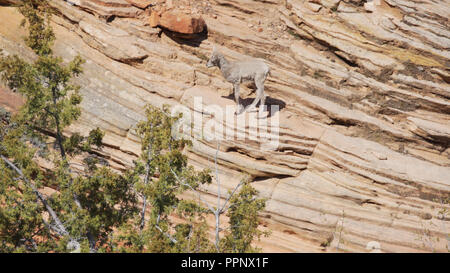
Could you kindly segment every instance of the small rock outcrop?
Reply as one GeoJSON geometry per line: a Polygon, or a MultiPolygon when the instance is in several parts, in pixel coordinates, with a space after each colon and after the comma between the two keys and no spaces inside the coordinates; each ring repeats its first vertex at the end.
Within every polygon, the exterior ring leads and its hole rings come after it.
{"type": "Polygon", "coordinates": [[[168,11],[165,11],[161,13],[156,12],[152,12],[150,21],[152,26],[160,26],[168,30],[179,33],[186,34],[193,34],[200,33],[204,31],[206,26],[205,22],[200,15],[194,15],[186,14],[180,11],[172,10],[168,11]]]}

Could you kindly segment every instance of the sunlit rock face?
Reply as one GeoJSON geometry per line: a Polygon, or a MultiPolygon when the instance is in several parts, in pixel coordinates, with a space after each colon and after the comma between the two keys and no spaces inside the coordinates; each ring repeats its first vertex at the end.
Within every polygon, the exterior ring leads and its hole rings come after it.
{"type": "MultiPolygon", "coordinates": [[[[239,61],[251,57],[264,59],[272,71],[265,83],[266,107],[277,106],[265,118],[269,125],[276,125],[276,146],[265,150],[267,139],[234,138],[221,140],[217,155],[222,186],[231,190],[247,172],[254,178],[253,184],[268,201],[261,223],[272,230],[272,235],[258,243],[264,251],[297,252],[370,251],[375,244],[380,252],[447,251],[450,217],[442,211],[450,208],[447,202],[450,194],[450,57],[449,4],[427,0],[419,3],[399,0],[347,1],[323,1],[279,0],[258,1],[238,0],[192,1],[80,0],[60,1],[52,0],[51,4],[59,11],[52,19],[57,39],[54,51],[67,61],[79,53],[85,60],[84,74],[77,79],[83,95],[83,117],[66,132],[85,131],[98,127],[106,131],[106,147],[100,152],[118,171],[130,165],[140,151],[139,139],[135,136],[134,125],[143,118],[145,104],[181,106],[202,117],[193,129],[193,146],[187,151],[191,164],[199,168],[214,168],[217,140],[199,134],[213,124],[248,136],[252,128],[251,113],[243,114],[246,126],[239,122],[231,123],[211,112],[211,105],[218,106],[226,115],[226,109],[235,107],[231,84],[225,81],[218,68],[207,68],[206,64],[214,45],[230,61],[239,61]],[[199,36],[172,35],[182,30],[161,28],[161,23],[151,24],[151,15],[178,10],[187,18],[202,18],[204,25],[199,36]]],[[[0,47],[5,54],[18,54],[31,60],[33,55],[22,42],[21,16],[13,7],[0,7],[0,47]]],[[[241,100],[249,104],[254,99],[253,86],[241,85],[241,100]]],[[[217,187],[214,183],[204,191],[206,200],[216,203],[217,187]]]]}

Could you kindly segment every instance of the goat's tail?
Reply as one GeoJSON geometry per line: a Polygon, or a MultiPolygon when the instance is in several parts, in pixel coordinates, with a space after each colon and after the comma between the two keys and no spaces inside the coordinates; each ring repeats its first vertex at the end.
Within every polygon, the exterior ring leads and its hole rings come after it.
{"type": "Polygon", "coordinates": [[[269,66],[268,69],[268,71],[267,75],[270,76],[272,76],[271,70],[269,66]]]}

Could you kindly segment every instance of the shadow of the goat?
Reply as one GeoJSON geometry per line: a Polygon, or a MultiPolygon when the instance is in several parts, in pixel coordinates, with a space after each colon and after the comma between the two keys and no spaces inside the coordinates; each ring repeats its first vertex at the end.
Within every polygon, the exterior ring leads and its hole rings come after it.
{"type": "MultiPolygon", "coordinates": [[[[286,103],[283,101],[266,95],[266,99],[265,104],[267,108],[268,113],[267,118],[269,118],[274,115],[279,111],[286,107],[286,103]]],[[[241,97],[240,102],[245,108],[253,102],[254,98],[246,98],[242,99],[241,97]]],[[[231,95],[226,96],[222,96],[223,98],[232,99],[234,102],[234,93],[229,94],[231,95]]],[[[260,103],[261,102],[258,102],[257,107],[259,107],[260,103]]]]}

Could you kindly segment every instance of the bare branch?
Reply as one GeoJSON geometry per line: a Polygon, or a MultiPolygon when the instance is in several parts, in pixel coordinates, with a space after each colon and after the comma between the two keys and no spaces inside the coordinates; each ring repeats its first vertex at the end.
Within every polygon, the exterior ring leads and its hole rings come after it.
{"type": "MultiPolygon", "coordinates": [[[[147,185],[149,180],[150,170],[150,159],[152,146],[151,142],[149,142],[149,146],[147,150],[147,155],[146,172],[144,180],[144,184],[147,185]]],[[[147,198],[144,193],[143,198],[143,206],[141,212],[141,218],[140,227],[140,231],[142,231],[145,225],[145,215],[147,203],[147,198]]]]}
{"type": "Polygon", "coordinates": [[[242,179],[239,184],[235,187],[231,193],[227,198],[222,208],[220,209],[221,213],[223,213],[227,211],[230,207],[229,207],[225,209],[225,208],[227,204],[231,198],[235,193],[237,190],[244,182],[242,179]]]}
{"type": "Polygon", "coordinates": [[[220,185],[220,179],[219,179],[217,163],[218,154],[220,146],[220,142],[218,141],[215,155],[214,160],[215,158],[215,168],[216,180],[218,184],[218,201],[217,208],[220,208],[221,190],[220,185]]]}
{"type": "MultiPolygon", "coordinates": [[[[240,202],[236,203],[234,203],[229,205],[226,209],[224,209],[222,213],[224,213],[230,209],[230,208],[234,207],[234,206],[239,204],[240,202]]],[[[253,196],[253,198],[248,201],[251,202],[257,199],[256,195],[254,198],[253,196]]]]}
{"type": "Polygon", "coordinates": [[[19,174],[19,175],[26,184],[26,185],[30,187],[44,206],[52,219],[55,223],[53,230],[61,236],[68,236],[76,249],[80,248],[79,242],[73,239],[60,220],[56,213],[48,203],[44,196],[38,191],[34,184],[29,181],[24,175],[23,172],[4,156],[0,155],[1,159],[12,168],[15,172],[19,174]]]}
{"type": "Polygon", "coordinates": [[[171,169],[171,171],[174,175],[177,180],[180,184],[188,187],[198,195],[200,200],[207,205],[209,210],[213,213],[215,213],[216,209],[215,211],[202,197],[200,193],[200,192],[195,189],[189,184],[182,181],[175,172],[171,169]]]}
{"type": "Polygon", "coordinates": [[[157,223],[156,221],[155,227],[163,234],[168,238],[174,243],[177,243],[177,240],[170,235],[169,233],[165,233],[159,226],[160,217],[160,213],[157,218],[157,223]]]}
{"type": "Polygon", "coordinates": [[[221,191],[220,179],[218,173],[217,161],[219,149],[220,147],[220,141],[217,141],[217,146],[215,156],[215,167],[216,179],[218,186],[217,207],[217,208],[214,213],[215,217],[216,226],[215,231],[215,245],[217,252],[220,252],[219,246],[220,238],[220,219],[221,211],[220,207],[221,191]]]}

